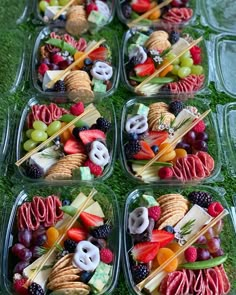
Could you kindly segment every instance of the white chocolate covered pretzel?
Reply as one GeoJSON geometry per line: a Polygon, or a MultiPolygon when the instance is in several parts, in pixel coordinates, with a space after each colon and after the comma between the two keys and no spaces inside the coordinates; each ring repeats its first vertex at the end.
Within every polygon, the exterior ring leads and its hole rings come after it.
{"type": "Polygon", "coordinates": [[[147,117],[146,117],[143,115],[136,115],[128,119],[126,123],[125,128],[128,133],[132,133],[141,134],[147,131],[148,130],[148,126],[147,117]]]}
{"type": "Polygon", "coordinates": [[[100,166],[104,166],[109,163],[110,157],[108,150],[104,144],[99,141],[93,141],[91,145],[91,150],[89,154],[89,159],[95,164],[100,166]]]}
{"type": "Polygon", "coordinates": [[[145,207],[138,207],[129,214],[129,218],[128,223],[129,230],[131,234],[140,234],[144,232],[147,228],[149,224],[148,211],[149,210],[145,207]]]}
{"type": "Polygon", "coordinates": [[[91,70],[91,75],[95,78],[99,80],[105,81],[110,79],[111,78],[113,74],[113,70],[111,66],[104,62],[98,61],[93,65],[93,66],[91,70]]]}

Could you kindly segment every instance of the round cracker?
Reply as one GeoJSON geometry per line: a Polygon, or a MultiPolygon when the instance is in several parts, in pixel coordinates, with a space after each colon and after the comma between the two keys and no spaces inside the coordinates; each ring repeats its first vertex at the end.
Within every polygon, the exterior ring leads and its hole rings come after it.
{"type": "Polygon", "coordinates": [[[56,287],[55,288],[55,289],[70,288],[79,288],[84,289],[89,291],[90,289],[91,288],[87,285],[81,282],[70,282],[66,283],[65,281],[65,283],[61,282],[63,283],[58,283],[56,287]]]}
{"type": "Polygon", "coordinates": [[[68,287],[66,288],[61,288],[56,290],[56,291],[51,293],[51,295],[88,295],[90,291],[86,289],[82,288],[74,288],[68,287]]]}
{"type": "Polygon", "coordinates": [[[167,194],[163,195],[157,198],[158,203],[161,205],[163,203],[167,202],[169,200],[183,200],[187,201],[186,200],[181,194],[167,194]]]}
{"type": "Polygon", "coordinates": [[[184,217],[184,213],[178,213],[180,214],[176,214],[168,218],[163,222],[160,224],[158,228],[159,230],[164,228],[164,227],[168,225],[173,226],[174,226],[184,217]]]}
{"type": "Polygon", "coordinates": [[[71,174],[59,173],[52,173],[54,174],[50,174],[45,177],[46,180],[64,180],[71,179],[72,175],[71,174]]]}
{"type": "Polygon", "coordinates": [[[174,216],[175,215],[181,214],[185,215],[185,214],[184,210],[179,209],[181,208],[177,208],[171,212],[166,213],[160,216],[162,217],[158,220],[157,224],[159,225],[163,223],[163,222],[169,218],[174,216]]]}
{"type": "Polygon", "coordinates": [[[64,268],[58,270],[58,269],[52,271],[50,274],[48,279],[49,281],[53,280],[53,278],[61,275],[62,274],[78,274],[82,271],[79,268],[75,267],[72,265],[69,266],[64,268]]]}

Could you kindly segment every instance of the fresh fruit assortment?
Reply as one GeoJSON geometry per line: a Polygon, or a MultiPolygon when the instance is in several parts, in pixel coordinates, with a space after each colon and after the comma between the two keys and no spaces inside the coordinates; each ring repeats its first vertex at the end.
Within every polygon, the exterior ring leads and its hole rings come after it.
{"type": "MultiPolygon", "coordinates": [[[[189,240],[214,218],[220,214],[224,209],[223,205],[207,192],[203,191],[193,191],[186,193],[172,193],[156,196],[148,191],[132,199],[126,221],[127,227],[127,236],[131,237],[131,248],[129,256],[129,261],[127,265],[133,281],[132,285],[136,285],[145,279],[152,272],[164,263],[178,251],[189,240]],[[149,214],[154,211],[159,214],[149,214]]],[[[193,244],[186,249],[183,254],[176,257],[168,264],[164,268],[160,273],[144,286],[145,294],[158,294],[162,295],[171,294],[179,295],[188,294],[229,294],[231,287],[229,279],[224,269],[224,262],[228,259],[228,254],[222,249],[221,238],[221,234],[224,229],[224,221],[221,219],[193,244]]]]}
{"type": "Polygon", "coordinates": [[[149,167],[145,169],[140,178],[145,182],[155,182],[160,180],[169,181],[178,180],[183,182],[190,181],[197,181],[202,180],[210,176],[214,170],[215,165],[213,157],[208,152],[208,144],[209,134],[207,121],[201,121],[190,130],[185,136],[181,136],[185,130],[189,128],[190,124],[196,120],[200,115],[199,110],[194,106],[179,100],[174,100],[168,104],[168,103],[160,101],[152,103],[139,103],[141,102],[132,103],[123,115],[124,120],[123,131],[123,158],[125,169],[135,176],[148,162],[165,149],[167,150],[162,156],[149,167]],[[176,146],[172,146],[170,142],[179,137],[179,141],[176,146]]]}
{"type": "Polygon", "coordinates": [[[41,90],[48,92],[68,93],[69,97],[73,100],[77,100],[90,101],[94,99],[96,93],[102,95],[106,94],[112,87],[113,82],[114,68],[112,65],[112,59],[111,50],[108,44],[104,43],[94,50],[71,71],[66,74],[52,86],[47,84],[50,82],[75,61],[79,59],[83,53],[91,49],[96,44],[95,40],[88,41],[84,38],[75,39],[75,38],[68,34],[63,34],[62,32],[52,31],[42,42],[38,51],[38,63],[36,66],[36,70],[38,74],[38,84],[41,90]]]}
{"type": "MultiPolygon", "coordinates": [[[[107,142],[107,135],[112,132],[113,127],[111,121],[111,114],[107,113],[108,118],[102,116],[94,104],[89,106],[92,106],[92,111],[86,114],[74,125],[66,130],[53,140],[54,141],[38,152],[33,154],[27,162],[24,168],[26,176],[33,179],[38,179],[43,178],[47,180],[71,179],[92,180],[103,175],[105,170],[111,164],[111,150],[110,141],[107,142]]],[[[26,119],[25,129],[23,131],[23,149],[26,153],[32,150],[51,136],[57,132],[76,117],[84,113],[86,109],[81,101],[71,105],[68,110],[54,103],[46,104],[36,104],[32,105],[26,119]]]]}
{"type": "Polygon", "coordinates": [[[81,206],[86,201],[87,197],[82,191],[76,196],[74,192],[71,198],[67,191],[67,200],[61,196],[51,195],[46,197],[38,196],[34,196],[32,201],[26,201],[17,208],[17,233],[14,234],[14,241],[13,245],[10,249],[11,254],[14,258],[13,280],[14,282],[13,287],[17,294],[87,294],[99,294],[107,287],[111,279],[115,257],[115,249],[113,248],[111,236],[113,229],[113,220],[111,207],[108,212],[105,205],[100,203],[100,199],[96,200],[96,196],[91,200],[86,208],[80,215],[78,219],[71,228],[67,228],[68,223],[81,206]],[[43,267],[32,281],[35,269],[39,268],[47,252],[54,246],[58,239],[66,230],[66,234],[61,243],[56,245],[56,250],[49,257],[43,267]]]}
{"type": "Polygon", "coordinates": [[[149,96],[161,92],[170,94],[189,93],[193,93],[202,89],[205,78],[202,60],[202,49],[197,44],[180,57],[175,59],[177,55],[181,53],[194,39],[188,34],[181,34],[177,31],[173,30],[169,33],[163,30],[143,29],[136,29],[127,33],[128,38],[125,44],[124,59],[125,66],[124,73],[127,82],[129,86],[134,87],[138,85],[162,66],[173,60],[175,61],[160,72],[159,76],[152,79],[146,84],[142,86],[139,90],[141,94],[149,96]]]}

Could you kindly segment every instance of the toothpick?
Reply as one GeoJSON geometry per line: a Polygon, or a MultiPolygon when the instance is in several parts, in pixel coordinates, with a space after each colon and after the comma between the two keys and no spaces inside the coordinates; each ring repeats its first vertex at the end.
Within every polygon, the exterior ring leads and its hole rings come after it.
{"type": "Polygon", "coordinates": [[[74,3],[74,0],[69,1],[65,6],[64,6],[59,10],[53,18],[53,20],[55,20],[69,7],[74,3]]]}

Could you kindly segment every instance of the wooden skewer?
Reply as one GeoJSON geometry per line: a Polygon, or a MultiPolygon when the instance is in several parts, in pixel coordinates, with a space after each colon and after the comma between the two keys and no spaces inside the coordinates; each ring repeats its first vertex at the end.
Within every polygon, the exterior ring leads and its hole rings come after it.
{"type": "Polygon", "coordinates": [[[142,82],[137,86],[135,88],[135,92],[137,92],[142,86],[146,84],[160,73],[170,65],[176,60],[189,50],[200,42],[203,38],[202,35],[201,37],[195,40],[174,58],[170,61],[165,64],[158,69],[151,75],[148,77],[142,82]]]}
{"type": "Polygon", "coordinates": [[[210,113],[211,109],[210,109],[206,111],[198,118],[196,119],[198,120],[193,121],[189,126],[181,135],[176,138],[171,142],[170,141],[170,146],[167,146],[162,150],[153,158],[145,165],[140,170],[136,175],[137,176],[141,176],[143,172],[162,156],[166,152],[171,148],[169,147],[174,147],[185,134],[186,134],[196,125],[202,120],[210,113]]]}
{"type": "Polygon", "coordinates": [[[66,9],[74,3],[74,0],[69,1],[65,6],[64,6],[59,10],[53,18],[53,20],[56,20],[66,9]]]}
{"type": "Polygon", "coordinates": [[[41,143],[41,144],[31,151],[29,152],[14,164],[16,164],[16,166],[20,166],[23,163],[34,154],[43,148],[49,143],[66,130],[73,125],[80,119],[85,115],[93,110],[94,106],[91,104],[88,106],[87,106],[82,114],[78,116],[62,128],[57,132],[50,137],[45,141],[41,143]]]}
{"type": "Polygon", "coordinates": [[[130,27],[131,27],[142,20],[148,17],[149,16],[158,9],[160,9],[172,2],[172,0],[167,0],[158,5],[154,5],[156,6],[154,7],[140,16],[129,23],[127,24],[129,28],[130,27]]]}
{"type": "Polygon", "coordinates": [[[59,245],[66,235],[68,230],[72,227],[80,215],[84,210],[88,204],[89,202],[97,192],[94,188],[93,188],[89,195],[86,199],[82,205],[80,211],[79,208],[77,212],[67,224],[63,234],[60,236],[58,238],[50,250],[46,254],[44,259],[38,268],[36,268],[36,269],[27,281],[26,284],[27,287],[28,283],[34,281],[34,280],[37,276],[48,260],[51,255],[53,254],[56,249],[56,246],[59,245]]]}
{"type": "Polygon", "coordinates": [[[53,87],[54,84],[63,77],[66,73],[72,69],[77,65],[93,51],[99,47],[99,46],[107,40],[104,39],[102,39],[96,43],[89,51],[85,52],[75,61],[69,66],[61,73],[58,75],[52,80],[47,84],[48,89],[49,88],[53,87]]]}
{"type": "Polygon", "coordinates": [[[229,212],[226,210],[224,210],[216,217],[191,238],[186,242],[184,246],[183,246],[172,256],[168,259],[154,271],[145,279],[135,286],[141,291],[148,282],[149,282],[157,275],[162,271],[163,271],[165,267],[181,254],[189,247],[195,242],[196,242],[199,237],[206,233],[209,228],[214,226],[217,222],[226,216],[229,212]]]}

